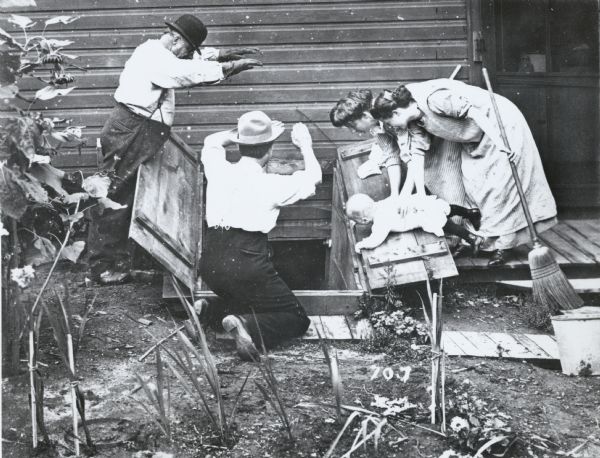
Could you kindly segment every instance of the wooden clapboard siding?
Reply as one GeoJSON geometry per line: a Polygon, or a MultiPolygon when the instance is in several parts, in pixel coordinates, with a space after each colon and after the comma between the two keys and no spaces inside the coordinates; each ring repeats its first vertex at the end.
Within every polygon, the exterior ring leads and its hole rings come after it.
{"type": "MultiPolygon", "coordinates": [[[[293,0],[285,2],[278,0],[55,0],[37,0],[37,8],[13,10],[39,21],[32,31],[41,31],[44,19],[57,14],[77,14],[81,19],[68,25],[59,24],[48,27],[47,35],[53,38],[69,39],[75,42],[66,49],[79,56],[76,63],[89,71],[74,70],[77,89],[66,96],[37,104],[49,114],[72,118],[75,125],[84,125],[88,146],[81,151],[67,150],[53,160],[56,166],[92,172],[98,165],[93,147],[113,103],[112,97],[122,68],[133,50],[146,39],[158,37],[165,27],[163,22],[188,12],[200,16],[210,29],[206,44],[210,46],[259,46],[265,67],[238,75],[220,85],[177,91],[177,108],[174,130],[192,149],[199,151],[207,134],[231,127],[242,112],[259,109],[286,123],[307,122],[313,136],[315,151],[327,177],[313,198],[283,210],[271,238],[328,238],[330,233],[331,211],[331,179],[337,147],[361,139],[346,129],[335,129],[330,125],[328,112],[335,101],[354,88],[370,88],[376,92],[396,86],[400,81],[409,82],[448,76],[457,64],[467,65],[467,13],[465,0],[437,1],[397,1],[293,0]]],[[[276,145],[268,171],[289,174],[303,167],[302,158],[291,144],[288,130],[276,145]]],[[[44,84],[35,78],[27,78],[20,84],[23,95],[31,97],[44,84]]],[[[13,26],[0,19],[0,27],[12,32],[13,26]]],[[[466,68],[458,77],[463,80],[468,74],[466,68]]]]}

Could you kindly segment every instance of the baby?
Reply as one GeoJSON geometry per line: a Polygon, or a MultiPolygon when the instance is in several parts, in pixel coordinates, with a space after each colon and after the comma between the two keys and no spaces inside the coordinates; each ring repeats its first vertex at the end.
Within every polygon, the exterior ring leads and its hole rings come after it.
{"type": "Polygon", "coordinates": [[[439,236],[443,236],[445,232],[460,237],[471,245],[475,256],[484,238],[471,233],[465,228],[448,220],[453,216],[463,216],[470,220],[476,229],[479,225],[481,215],[477,209],[469,209],[455,205],[451,205],[435,196],[414,194],[406,196],[392,196],[377,202],[367,195],[358,193],[351,196],[346,203],[346,212],[349,218],[359,224],[366,224],[373,223],[370,236],[357,243],[355,247],[356,252],[360,253],[361,249],[372,249],[382,244],[390,232],[404,232],[419,228],[439,236]]]}

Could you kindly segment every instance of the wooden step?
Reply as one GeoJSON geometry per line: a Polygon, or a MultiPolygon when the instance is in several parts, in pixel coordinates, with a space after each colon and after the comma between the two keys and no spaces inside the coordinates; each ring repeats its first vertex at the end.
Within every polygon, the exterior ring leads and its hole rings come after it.
{"type": "MultiPolygon", "coordinates": [[[[569,281],[577,293],[581,294],[586,293],[600,293],[600,278],[583,278],[579,279],[569,279],[569,281]]],[[[502,281],[498,281],[495,283],[517,290],[532,290],[532,280],[503,280],[502,281]]]]}

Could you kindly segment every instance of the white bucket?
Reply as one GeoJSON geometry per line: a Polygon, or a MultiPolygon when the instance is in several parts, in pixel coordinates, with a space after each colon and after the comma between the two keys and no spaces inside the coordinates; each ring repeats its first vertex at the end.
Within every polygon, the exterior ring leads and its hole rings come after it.
{"type": "Polygon", "coordinates": [[[564,311],[563,315],[555,316],[551,318],[558,346],[559,354],[563,373],[569,375],[591,375],[600,375],[600,307],[583,307],[582,308],[564,311]]]}

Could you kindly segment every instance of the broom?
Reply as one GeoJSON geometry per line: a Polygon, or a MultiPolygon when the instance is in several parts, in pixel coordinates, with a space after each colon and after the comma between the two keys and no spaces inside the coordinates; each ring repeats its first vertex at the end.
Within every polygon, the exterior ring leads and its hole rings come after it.
{"type": "MultiPolygon", "coordinates": [[[[510,166],[527,222],[533,246],[528,257],[531,272],[533,301],[536,306],[538,315],[543,323],[547,323],[548,317],[562,309],[572,309],[582,306],[582,300],[575,291],[555,260],[549,249],[541,244],[533,222],[521,183],[513,160],[509,157],[510,166]]],[[[491,86],[487,69],[483,67],[482,71],[489,94],[505,148],[510,151],[510,147],[491,86]]]]}

